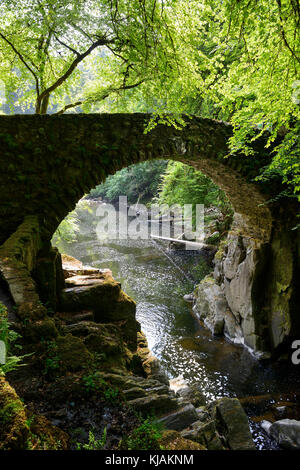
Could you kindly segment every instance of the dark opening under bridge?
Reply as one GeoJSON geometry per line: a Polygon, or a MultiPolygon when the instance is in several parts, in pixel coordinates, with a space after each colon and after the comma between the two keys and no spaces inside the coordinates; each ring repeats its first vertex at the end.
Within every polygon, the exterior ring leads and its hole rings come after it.
{"type": "MultiPolygon", "coordinates": [[[[80,198],[108,176],[129,165],[154,158],[179,160],[204,172],[226,193],[235,211],[234,223],[224,250],[215,261],[215,281],[226,298],[228,310],[240,326],[245,344],[255,351],[271,351],[300,333],[300,318],[296,285],[299,280],[299,234],[291,229],[295,224],[296,207],[294,202],[283,200],[279,203],[265,204],[272,195],[272,189],[266,184],[253,181],[270,159],[270,154],[265,150],[262,139],[256,143],[254,156],[233,155],[227,158],[229,137],[233,134],[231,126],[221,122],[195,117],[186,119],[186,126],[181,130],[161,124],[148,133],[143,132],[150,116],[146,114],[104,114],[76,115],[72,114],[58,116],[22,115],[0,116],[0,224],[0,268],[3,279],[7,282],[20,315],[35,318],[28,305],[36,300],[36,286],[43,301],[57,296],[56,288],[42,281],[41,260],[54,255],[50,245],[52,235],[63,218],[73,209],[80,198]]],[[[57,270],[53,264],[53,276],[57,276],[57,270]]]]}

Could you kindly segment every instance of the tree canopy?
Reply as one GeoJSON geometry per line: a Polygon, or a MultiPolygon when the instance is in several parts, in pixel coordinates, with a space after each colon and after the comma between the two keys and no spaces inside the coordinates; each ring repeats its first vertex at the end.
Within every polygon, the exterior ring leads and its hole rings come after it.
{"type": "Polygon", "coordinates": [[[280,175],[293,189],[294,193],[300,194],[300,152],[299,148],[300,80],[300,0],[200,0],[88,0],[2,0],[0,7],[0,78],[4,84],[6,97],[10,99],[24,111],[34,103],[36,113],[108,111],[141,111],[154,113],[153,125],[161,120],[181,125],[181,113],[192,113],[225,120],[233,124],[234,134],[230,143],[232,152],[241,152],[250,158],[253,151],[250,144],[263,132],[268,131],[268,147],[279,137],[270,166],[265,171],[263,178],[280,175]]]}

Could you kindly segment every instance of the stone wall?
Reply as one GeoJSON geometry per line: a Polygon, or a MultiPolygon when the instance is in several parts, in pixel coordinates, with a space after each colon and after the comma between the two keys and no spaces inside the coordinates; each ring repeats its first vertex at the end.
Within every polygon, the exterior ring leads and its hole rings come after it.
{"type": "Polygon", "coordinates": [[[40,319],[45,317],[47,313],[46,308],[41,304],[39,296],[37,292],[36,285],[31,275],[31,273],[36,266],[39,252],[42,246],[40,225],[37,217],[33,216],[27,216],[17,229],[0,248],[0,274],[2,281],[6,283],[17,310],[18,316],[22,319],[28,318],[35,319],[40,319]]]}

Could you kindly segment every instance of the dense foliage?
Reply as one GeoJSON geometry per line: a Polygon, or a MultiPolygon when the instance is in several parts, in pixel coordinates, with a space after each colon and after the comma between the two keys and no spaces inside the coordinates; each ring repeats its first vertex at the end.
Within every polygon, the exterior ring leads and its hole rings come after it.
{"type": "Polygon", "coordinates": [[[268,147],[278,138],[270,167],[265,169],[264,178],[279,175],[299,194],[300,184],[299,116],[300,112],[300,9],[298,0],[189,0],[28,0],[3,0],[0,5],[0,79],[7,99],[18,98],[13,104],[21,106],[24,111],[34,103],[36,113],[74,111],[151,111],[154,116],[153,122],[166,119],[174,124],[180,123],[180,113],[195,113],[210,117],[216,117],[232,122],[235,131],[231,143],[231,152],[243,151],[250,159],[253,152],[250,144],[261,132],[268,131],[268,147]],[[171,119],[165,113],[174,113],[171,119]]]}
{"type": "Polygon", "coordinates": [[[98,186],[90,192],[90,197],[101,197],[107,201],[112,202],[117,202],[120,195],[126,195],[129,203],[148,203],[157,193],[161,178],[161,176],[165,169],[168,161],[160,160],[156,160],[154,161],[149,161],[127,167],[108,177],[104,183],[98,186]]]}
{"type": "Polygon", "coordinates": [[[177,204],[181,205],[188,204],[203,204],[206,206],[220,206],[224,200],[224,194],[213,182],[200,171],[196,171],[193,167],[174,161],[170,161],[166,170],[162,176],[157,199],[158,204],[168,204],[169,206],[177,204]]]}

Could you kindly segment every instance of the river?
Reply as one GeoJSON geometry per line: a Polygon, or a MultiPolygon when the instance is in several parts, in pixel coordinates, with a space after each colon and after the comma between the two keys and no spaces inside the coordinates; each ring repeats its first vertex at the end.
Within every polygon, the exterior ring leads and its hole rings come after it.
{"type": "MultiPolygon", "coordinates": [[[[137,302],[137,318],[147,338],[149,347],[158,358],[170,378],[181,376],[189,383],[197,381],[201,383],[202,390],[208,401],[225,396],[242,398],[252,396],[293,394],[299,390],[299,374],[294,365],[259,362],[244,348],[233,344],[223,338],[215,337],[198,323],[192,315],[190,304],[183,300],[183,295],[192,291],[194,287],[211,269],[197,251],[168,251],[166,245],[149,240],[121,240],[113,239],[113,234],[103,242],[98,240],[96,233],[96,227],[99,220],[96,216],[97,202],[84,207],[80,205],[77,211],[80,229],[75,242],[69,243],[62,241],[56,243],[60,251],[75,257],[87,265],[99,268],[110,268],[115,279],[121,282],[123,290],[137,302]]],[[[266,437],[257,424],[251,421],[251,427],[258,449],[276,448],[275,444],[266,437]]],[[[255,409],[249,409],[249,414],[255,413],[255,409]]]]}

